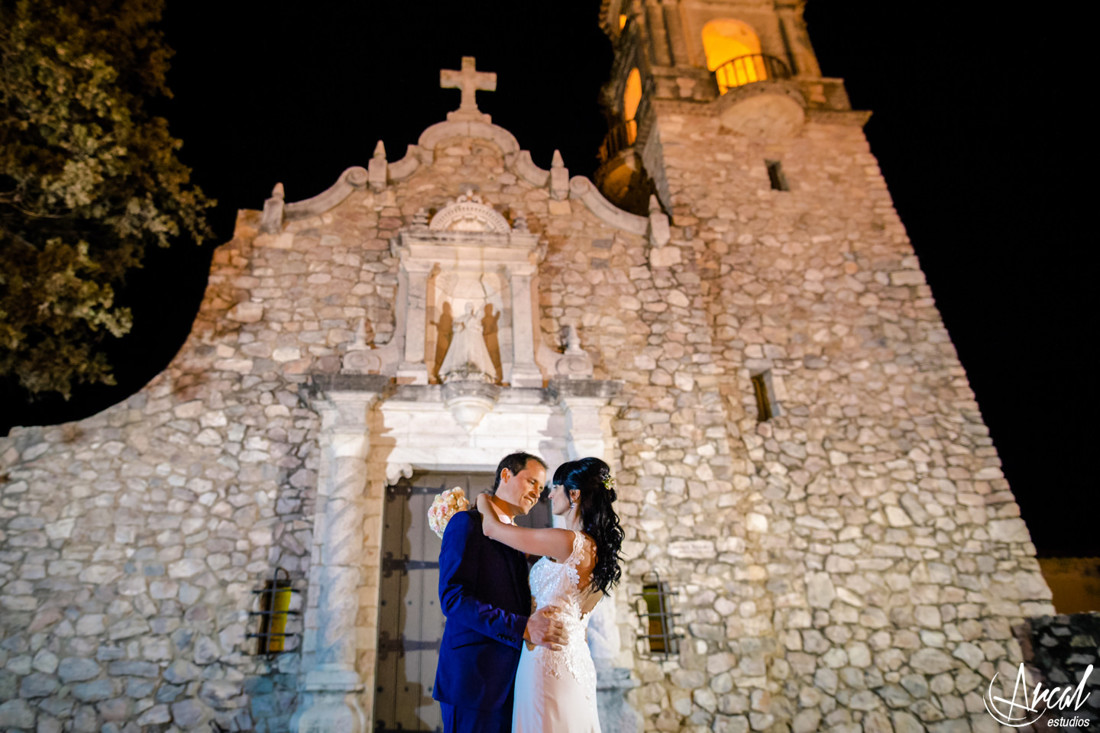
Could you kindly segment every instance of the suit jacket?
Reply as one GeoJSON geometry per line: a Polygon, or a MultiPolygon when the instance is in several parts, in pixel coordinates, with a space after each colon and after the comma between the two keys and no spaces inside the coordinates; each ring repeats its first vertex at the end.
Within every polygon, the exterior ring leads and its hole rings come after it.
{"type": "Polygon", "coordinates": [[[453,515],[443,535],[439,566],[439,593],[441,608],[446,620],[433,692],[433,699],[459,707],[492,710],[510,704],[523,636],[531,608],[526,562],[523,553],[486,538],[482,530],[482,519],[476,508],[453,515]]]}

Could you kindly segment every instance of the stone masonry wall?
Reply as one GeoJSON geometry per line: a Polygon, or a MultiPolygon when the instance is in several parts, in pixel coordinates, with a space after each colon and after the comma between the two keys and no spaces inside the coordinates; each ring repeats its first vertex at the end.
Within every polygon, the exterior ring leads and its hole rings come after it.
{"type": "Polygon", "coordinates": [[[387,341],[392,333],[396,275],[387,240],[399,220],[379,215],[382,208],[358,206],[326,218],[293,223],[281,237],[257,238],[258,212],[245,212],[238,223],[235,239],[216,251],[207,292],[189,340],[167,370],[132,398],[92,418],[60,427],[16,429],[0,446],[5,481],[0,485],[0,603],[4,610],[0,633],[0,728],[42,730],[137,730],[152,726],[195,731],[213,721],[232,730],[286,730],[297,699],[299,654],[266,659],[250,656],[255,642],[244,637],[257,626],[246,614],[256,606],[253,593],[281,565],[304,590],[312,544],[312,499],[317,477],[317,417],[303,389],[310,372],[336,372],[340,355],[365,322],[367,343],[387,341]]]}
{"type": "MultiPolygon", "coordinates": [[[[993,722],[984,712],[979,687],[998,669],[1011,668],[1021,657],[1010,630],[1027,616],[1049,612],[1049,593],[970,388],[859,127],[809,124],[793,139],[765,142],[722,132],[713,116],[666,113],[656,118],[672,205],[672,243],[682,264],[645,269],[639,252],[624,252],[620,260],[637,292],[607,297],[598,312],[626,313],[627,327],[589,312],[584,342],[607,344],[598,363],[628,384],[615,428],[621,447],[631,576],[655,567],[680,590],[684,640],[679,660],[639,660],[635,668],[643,684],[633,698],[654,728],[668,730],[891,730],[987,730],[993,722]],[[769,369],[781,413],[758,423],[750,376],[769,369]],[[793,190],[771,191],[764,159],[780,159],[793,190]]],[[[574,288],[560,295],[564,301],[582,295],[574,288]]]]}
{"type": "MultiPolygon", "coordinates": [[[[252,593],[280,565],[302,586],[309,564],[311,493],[315,474],[316,415],[304,405],[296,383],[277,370],[273,346],[257,347],[279,330],[237,308],[228,320],[226,314],[255,273],[246,238],[238,238],[217,251],[209,289],[190,339],[170,367],[134,396],[94,417],[58,427],[16,429],[0,443],[0,547],[0,725],[4,730],[71,731],[207,730],[213,721],[230,730],[284,730],[296,700],[297,654],[267,659],[251,656],[255,642],[245,638],[257,626],[246,614],[256,604],[252,593]]],[[[238,231],[249,232],[247,217],[238,231]]]]}

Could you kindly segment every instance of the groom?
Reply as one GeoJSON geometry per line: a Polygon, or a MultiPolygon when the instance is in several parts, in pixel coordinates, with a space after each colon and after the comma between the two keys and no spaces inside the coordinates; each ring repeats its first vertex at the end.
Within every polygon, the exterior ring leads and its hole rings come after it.
{"type": "MultiPolygon", "coordinates": [[[[523,640],[552,648],[565,642],[561,621],[544,611],[531,616],[531,597],[527,578],[528,570],[524,554],[483,536],[480,515],[475,508],[453,515],[443,535],[440,557],[439,593],[441,608],[446,618],[433,693],[442,710],[444,730],[450,733],[505,733],[511,730],[514,681],[523,640]]],[[[492,504],[503,521],[511,522],[516,515],[527,514],[539,499],[547,475],[544,461],[524,452],[506,456],[498,465],[494,482],[492,504]]]]}

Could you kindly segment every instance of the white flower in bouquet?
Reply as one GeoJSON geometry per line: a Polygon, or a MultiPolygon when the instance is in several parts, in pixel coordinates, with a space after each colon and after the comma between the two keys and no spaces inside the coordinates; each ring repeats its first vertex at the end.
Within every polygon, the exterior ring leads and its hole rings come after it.
{"type": "Polygon", "coordinates": [[[429,527],[442,539],[447,524],[456,512],[468,510],[471,506],[462,488],[456,486],[443,492],[435,498],[428,512],[429,527]]]}

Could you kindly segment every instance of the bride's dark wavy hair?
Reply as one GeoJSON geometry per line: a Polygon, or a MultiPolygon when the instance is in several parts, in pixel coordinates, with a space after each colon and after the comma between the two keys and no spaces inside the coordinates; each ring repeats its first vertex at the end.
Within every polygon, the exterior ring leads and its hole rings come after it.
{"type": "Polygon", "coordinates": [[[590,586],[606,594],[621,579],[620,551],[624,536],[617,514],[611,506],[617,496],[612,484],[610,467],[602,460],[591,456],[562,464],[555,472],[552,482],[562,485],[566,492],[579,491],[579,511],[583,530],[596,544],[596,563],[591,576],[590,586]]]}

